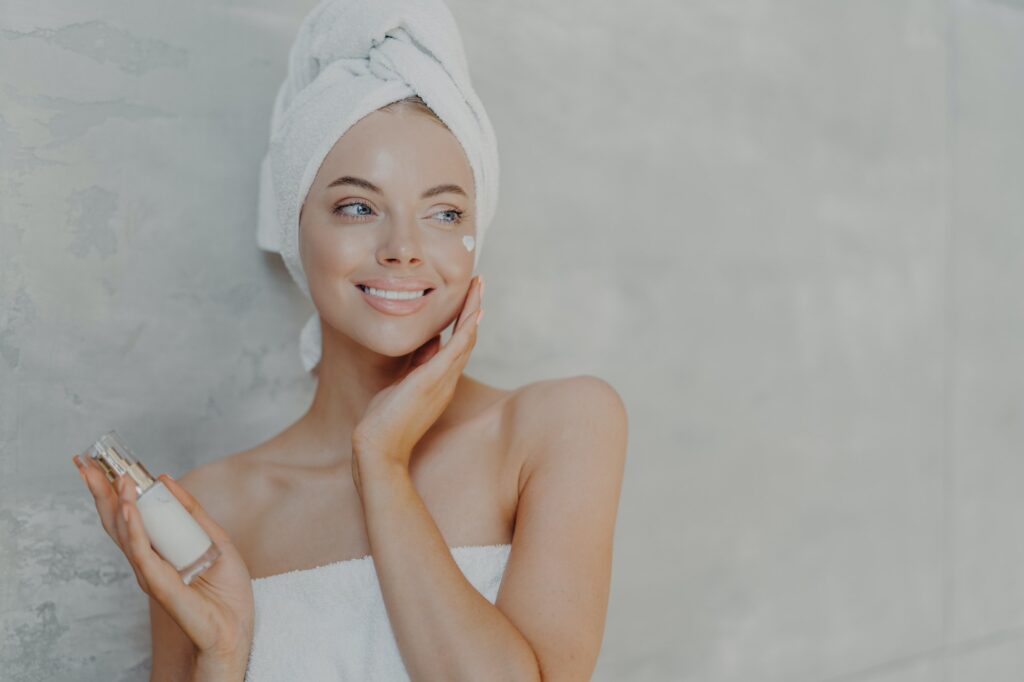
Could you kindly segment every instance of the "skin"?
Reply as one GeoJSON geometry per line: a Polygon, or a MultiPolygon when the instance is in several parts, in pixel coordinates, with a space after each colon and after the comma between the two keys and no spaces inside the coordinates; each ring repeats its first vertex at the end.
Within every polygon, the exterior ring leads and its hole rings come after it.
{"type": "Polygon", "coordinates": [[[610,586],[613,536],[627,445],[627,416],[620,395],[604,380],[588,375],[538,381],[509,391],[485,385],[463,373],[476,341],[484,287],[472,272],[473,256],[462,244],[463,234],[475,235],[473,175],[461,146],[444,125],[418,111],[402,108],[371,113],[348,130],[326,156],[300,213],[299,249],[324,334],[314,400],[304,415],[265,443],[193,469],[178,481],[160,476],[220,546],[225,555],[187,587],[149,546],[129,485],[120,498],[94,465],[81,469],[105,528],[125,553],[149,599],[153,631],[153,680],[242,679],[252,639],[253,607],[250,579],[372,555],[388,616],[412,680],[590,680],[601,646],[610,586]],[[386,315],[368,305],[353,282],[366,277],[424,278],[436,285],[424,308],[409,316],[386,315]],[[494,605],[473,588],[451,556],[448,547],[512,543],[500,591],[494,605]],[[382,190],[327,185],[343,175],[367,179],[382,190]],[[454,184],[465,190],[420,198],[425,188],[454,184]],[[444,345],[439,334],[455,320],[454,331],[444,345]]]}

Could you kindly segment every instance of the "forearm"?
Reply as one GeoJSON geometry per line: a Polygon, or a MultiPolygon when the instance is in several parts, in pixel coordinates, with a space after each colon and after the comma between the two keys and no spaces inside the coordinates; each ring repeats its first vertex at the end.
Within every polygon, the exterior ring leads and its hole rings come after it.
{"type": "Polygon", "coordinates": [[[386,463],[366,465],[363,457],[360,461],[361,496],[371,550],[387,613],[406,667],[412,680],[541,680],[537,660],[529,643],[509,619],[469,582],[453,558],[443,536],[415,488],[406,468],[386,463]]]}

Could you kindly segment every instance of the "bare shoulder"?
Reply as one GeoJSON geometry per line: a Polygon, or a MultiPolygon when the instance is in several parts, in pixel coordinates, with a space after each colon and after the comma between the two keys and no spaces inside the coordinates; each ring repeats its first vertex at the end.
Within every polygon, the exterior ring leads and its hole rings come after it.
{"type": "MultiPolygon", "coordinates": [[[[538,465],[545,453],[572,452],[577,449],[560,447],[568,441],[577,440],[583,435],[601,434],[616,443],[624,443],[627,437],[628,421],[626,406],[618,391],[606,379],[586,374],[537,381],[523,386],[516,390],[509,400],[509,419],[513,445],[525,455],[521,483],[525,482],[532,468],[538,465]]],[[[609,457],[624,458],[625,447],[608,448],[609,457]]],[[[611,469],[617,468],[621,461],[611,461],[611,469]]]]}
{"type": "Polygon", "coordinates": [[[244,459],[253,453],[254,449],[236,453],[218,458],[193,468],[176,478],[177,482],[191,494],[211,517],[235,540],[242,529],[243,519],[237,518],[238,510],[248,507],[242,502],[256,500],[258,481],[251,473],[250,469],[242,465],[244,459]]]}
{"type": "Polygon", "coordinates": [[[627,412],[624,402],[616,389],[608,381],[593,375],[576,375],[569,377],[542,380],[527,384],[516,390],[509,400],[512,421],[517,439],[531,441],[544,439],[570,428],[584,427],[597,423],[604,424],[611,423],[622,428],[627,428],[627,412]]]}

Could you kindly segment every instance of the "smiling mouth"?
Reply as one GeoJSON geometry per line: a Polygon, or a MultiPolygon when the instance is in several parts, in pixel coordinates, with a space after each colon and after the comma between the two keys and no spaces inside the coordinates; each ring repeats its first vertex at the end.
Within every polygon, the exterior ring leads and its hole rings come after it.
{"type": "Polygon", "coordinates": [[[413,300],[424,297],[434,290],[433,287],[418,291],[407,291],[378,289],[360,284],[355,285],[363,292],[375,297],[387,300],[413,300]]]}

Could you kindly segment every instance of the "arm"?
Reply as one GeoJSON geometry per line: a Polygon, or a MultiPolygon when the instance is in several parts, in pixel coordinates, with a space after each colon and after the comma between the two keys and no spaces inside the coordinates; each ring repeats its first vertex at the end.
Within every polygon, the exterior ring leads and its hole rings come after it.
{"type": "Polygon", "coordinates": [[[468,581],[454,560],[442,535],[411,481],[407,470],[393,466],[390,471],[363,471],[364,509],[373,557],[385,605],[403,661],[412,680],[540,680],[532,648],[509,620],[468,581]]]}
{"type": "Polygon", "coordinates": [[[496,604],[491,604],[462,574],[436,524],[412,484],[407,468],[389,464],[386,457],[367,457],[373,468],[360,467],[367,530],[387,612],[404,662],[412,679],[491,680],[588,680],[594,668],[602,639],[609,591],[613,534],[626,447],[626,414],[618,394],[604,380],[586,376],[544,383],[523,394],[524,406],[517,411],[516,433],[526,434],[530,457],[524,468],[513,546],[496,604]]]}

